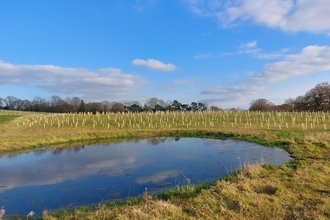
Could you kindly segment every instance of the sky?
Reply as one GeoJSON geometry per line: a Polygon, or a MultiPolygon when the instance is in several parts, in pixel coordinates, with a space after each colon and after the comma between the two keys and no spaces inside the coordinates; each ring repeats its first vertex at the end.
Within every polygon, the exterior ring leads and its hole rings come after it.
{"type": "Polygon", "coordinates": [[[77,96],[86,102],[106,100],[120,102],[139,101],[142,105],[148,99],[154,97],[168,101],[177,100],[182,103],[201,102],[223,108],[248,108],[252,100],[264,98],[276,104],[283,104],[286,99],[303,95],[319,83],[330,82],[330,0],[97,0],[46,0],[0,0],[0,97],[14,96],[20,99],[27,99],[31,101],[36,97],[48,99],[54,95],[64,98],[77,96]]]}

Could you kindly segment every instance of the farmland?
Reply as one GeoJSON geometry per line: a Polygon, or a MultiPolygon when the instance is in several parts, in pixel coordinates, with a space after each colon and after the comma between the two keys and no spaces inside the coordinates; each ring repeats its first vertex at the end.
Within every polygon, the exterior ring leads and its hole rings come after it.
{"type": "Polygon", "coordinates": [[[125,205],[119,205],[113,202],[107,202],[100,204],[95,208],[81,208],[72,212],[66,211],[59,213],[44,213],[44,219],[109,219],[113,218],[122,219],[223,219],[325,219],[330,218],[330,158],[330,112],[250,112],[246,111],[238,112],[166,112],[146,113],[60,114],[55,114],[7,111],[0,111],[0,137],[1,141],[0,150],[4,153],[34,149],[44,147],[54,148],[72,146],[83,143],[113,141],[163,136],[190,137],[229,138],[254,142],[270,146],[279,146],[288,151],[296,159],[279,167],[265,164],[253,165],[247,164],[240,170],[208,186],[187,186],[165,193],[161,199],[157,199],[144,195],[141,200],[128,200],[125,205]]]}

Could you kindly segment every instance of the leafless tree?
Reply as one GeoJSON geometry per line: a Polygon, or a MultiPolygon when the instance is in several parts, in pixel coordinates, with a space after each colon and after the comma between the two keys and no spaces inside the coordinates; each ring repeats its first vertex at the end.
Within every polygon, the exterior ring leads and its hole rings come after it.
{"type": "Polygon", "coordinates": [[[112,111],[117,113],[118,112],[124,112],[125,110],[125,106],[121,103],[116,103],[112,105],[112,111]]]}
{"type": "Polygon", "coordinates": [[[13,96],[7,96],[3,101],[5,102],[6,106],[5,108],[12,110],[16,110],[19,104],[20,99],[13,96]]]}
{"type": "Polygon", "coordinates": [[[73,112],[77,112],[79,108],[81,101],[81,99],[80,98],[75,96],[76,97],[71,98],[70,102],[67,102],[73,107],[71,107],[73,112]]]}
{"type": "Polygon", "coordinates": [[[162,99],[158,99],[154,97],[152,98],[150,98],[146,100],[146,106],[150,107],[148,108],[154,110],[157,105],[163,109],[167,108],[169,106],[167,102],[163,101],[162,99]]]}
{"type": "Polygon", "coordinates": [[[261,99],[253,100],[250,104],[249,112],[250,111],[272,111],[275,105],[271,102],[263,98],[259,98],[261,99]]]}
{"type": "Polygon", "coordinates": [[[106,100],[102,101],[101,103],[103,110],[103,112],[107,112],[111,111],[112,103],[110,101],[106,100]]]}
{"type": "Polygon", "coordinates": [[[50,106],[53,112],[57,112],[59,113],[64,112],[64,109],[63,109],[65,101],[59,96],[55,95],[53,95],[52,97],[51,95],[50,102],[50,106]]]}
{"type": "Polygon", "coordinates": [[[49,110],[48,107],[48,102],[44,99],[38,96],[34,97],[34,98],[32,102],[31,103],[33,112],[34,111],[45,111],[49,110]]]}
{"type": "Polygon", "coordinates": [[[85,111],[88,112],[92,112],[94,114],[98,112],[101,113],[99,112],[103,112],[102,104],[99,102],[92,102],[85,104],[85,111]]]}
{"type": "Polygon", "coordinates": [[[212,111],[224,111],[222,109],[216,106],[211,106],[210,109],[212,111]]]}

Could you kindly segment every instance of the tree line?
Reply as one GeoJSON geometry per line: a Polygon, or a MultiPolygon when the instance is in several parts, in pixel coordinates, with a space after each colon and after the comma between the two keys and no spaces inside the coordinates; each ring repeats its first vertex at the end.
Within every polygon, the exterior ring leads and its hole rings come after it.
{"type": "Polygon", "coordinates": [[[326,111],[330,110],[330,86],[328,82],[324,82],[318,84],[313,88],[309,90],[303,95],[299,96],[295,98],[289,98],[285,100],[283,104],[279,105],[275,105],[267,99],[262,98],[254,100],[250,103],[249,111],[326,111]]]}
{"type": "Polygon", "coordinates": [[[207,110],[207,105],[202,103],[197,102],[193,102],[189,105],[187,104],[183,104],[176,100],[164,102],[162,99],[152,98],[147,99],[145,104],[143,105],[136,101],[123,103],[117,102],[111,102],[107,100],[99,102],[90,102],[86,103],[78,97],[74,97],[72,98],[68,97],[63,99],[59,96],[51,96],[49,100],[39,97],[34,97],[33,101],[26,100],[22,100],[16,97],[12,96],[8,96],[5,98],[0,98],[0,109],[10,110],[27,111],[41,112],[64,113],[93,112],[91,113],[102,112],[141,112],[170,111],[203,111],[207,110]]]}
{"type": "MultiPolygon", "coordinates": [[[[209,109],[206,103],[197,102],[193,102],[190,104],[183,104],[176,100],[172,101],[164,101],[155,97],[147,99],[144,105],[142,105],[136,101],[123,103],[117,102],[111,102],[106,100],[99,102],[92,102],[86,103],[78,97],[68,98],[63,99],[58,96],[52,96],[49,100],[39,97],[34,97],[33,101],[26,100],[22,100],[13,96],[9,96],[5,98],[0,98],[0,109],[26,111],[62,113],[71,112],[71,113],[78,112],[144,112],[167,111],[204,111],[208,110],[215,111],[225,111],[217,106],[211,106],[209,109]]],[[[284,103],[280,105],[276,105],[266,99],[262,98],[254,100],[250,103],[249,111],[325,111],[330,110],[330,86],[328,82],[324,82],[317,85],[303,95],[293,98],[286,99],[284,103]]],[[[236,108],[228,108],[227,111],[242,111],[242,109],[236,108]]]]}

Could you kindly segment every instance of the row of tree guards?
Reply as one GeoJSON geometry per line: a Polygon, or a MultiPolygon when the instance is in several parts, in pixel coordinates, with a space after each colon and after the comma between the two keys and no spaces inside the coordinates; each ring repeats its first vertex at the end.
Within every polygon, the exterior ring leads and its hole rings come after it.
{"type": "Polygon", "coordinates": [[[235,112],[229,111],[194,111],[187,112],[181,111],[153,112],[129,113],[117,113],[107,112],[92,114],[94,113],[53,113],[47,114],[43,113],[0,110],[0,114],[26,114],[30,117],[25,117],[20,121],[16,121],[18,127],[42,129],[65,128],[70,128],[75,129],[79,128],[96,129],[148,129],[195,128],[254,128],[280,130],[284,129],[315,130],[327,130],[327,125],[330,121],[330,112],[268,112],[256,111],[252,112],[246,111],[235,112]]]}

